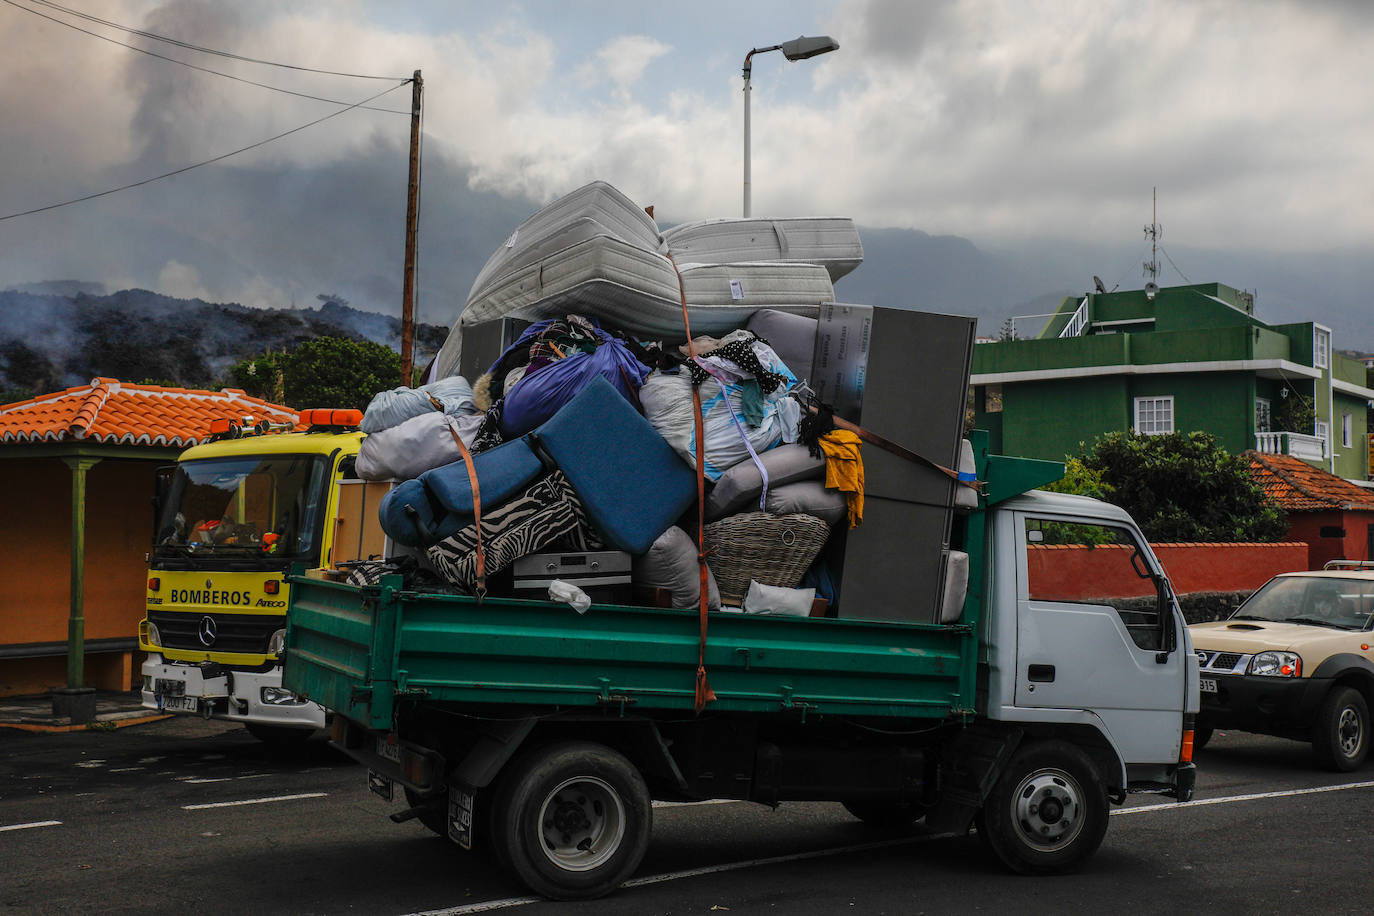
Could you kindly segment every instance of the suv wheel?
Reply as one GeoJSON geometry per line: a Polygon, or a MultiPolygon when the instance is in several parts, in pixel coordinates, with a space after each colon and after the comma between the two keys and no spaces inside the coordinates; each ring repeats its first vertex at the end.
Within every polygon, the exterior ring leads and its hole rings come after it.
{"type": "Polygon", "coordinates": [[[1313,735],[1313,749],[1318,762],[1324,767],[1344,772],[1353,771],[1361,766],[1368,752],[1370,736],[1370,717],[1367,703],[1362,695],[1354,688],[1338,686],[1329,693],[1319,709],[1313,735]]]}

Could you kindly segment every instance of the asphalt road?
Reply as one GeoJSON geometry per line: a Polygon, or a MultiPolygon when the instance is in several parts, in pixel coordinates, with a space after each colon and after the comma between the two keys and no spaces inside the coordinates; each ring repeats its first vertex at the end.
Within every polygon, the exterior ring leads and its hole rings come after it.
{"type": "Polygon", "coordinates": [[[435,837],[416,821],[395,825],[386,816],[397,809],[367,792],[363,771],[316,739],[290,753],[270,751],[236,727],[184,718],[113,731],[42,735],[0,730],[0,913],[389,914],[489,912],[630,914],[1039,913],[1368,913],[1374,906],[1374,764],[1352,775],[1313,770],[1305,744],[1221,732],[1199,756],[1199,800],[1184,806],[1138,797],[1114,815],[1102,850],[1076,875],[1035,879],[1008,875],[984,853],[977,838],[933,835],[918,826],[899,835],[874,834],[833,804],[790,804],[776,810],[742,803],[657,807],[651,849],[636,878],[609,898],[577,904],[536,901],[487,862],[435,837]]]}

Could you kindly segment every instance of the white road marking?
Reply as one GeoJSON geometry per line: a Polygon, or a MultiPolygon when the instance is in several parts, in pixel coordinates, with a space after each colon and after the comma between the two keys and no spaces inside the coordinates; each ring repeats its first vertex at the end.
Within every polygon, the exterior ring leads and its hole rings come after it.
{"type": "Polygon", "coordinates": [[[182,777],[180,781],[182,781],[186,784],[203,784],[232,781],[233,777],[202,778],[186,777],[182,777]]]}
{"type": "Polygon", "coordinates": [[[689,806],[709,805],[739,803],[746,804],[744,800],[726,799],[712,799],[710,800],[681,802],[661,801],[653,801],[651,805],[655,808],[667,808],[689,806]]]}
{"type": "Polygon", "coordinates": [[[34,828],[57,826],[62,825],[61,821],[52,820],[52,821],[33,822],[29,823],[12,825],[0,826],[0,832],[13,831],[34,828]]]}
{"type": "MultiPolygon", "coordinates": [[[[621,887],[635,887],[749,868],[867,851],[903,845],[912,845],[953,838],[956,834],[944,833],[927,836],[902,838],[768,858],[740,861],[671,873],[632,879],[624,883],[621,887]]],[[[1135,814],[1273,798],[1289,797],[1354,789],[1374,788],[1374,780],[1356,783],[1201,799],[1183,803],[1174,802],[1113,810],[1112,815],[1135,814]]],[[[463,916],[543,902],[545,898],[530,896],[498,899],[438,910],[421,911],[407,916],[463,916]]],[[[655,807],[667,807],[685,804],[702,804],[725,803],[731,800],[714,800],[709,802],[693,803],[654,802],[655,807]]]]}
{"type": "Polygon", "coordinates": [[[140,766],[133,766],[135,767],[113,768],[108,772],[114,773],[120,773],[142,771],[147,768],[140,766]]]}
{"type": "Polygon", "coordinates": [[[327,797],[327,793],[307,793],[299,794],[233,801],[182,806],[182,810],[198,810],[227,807],[271,803],[285,801],[327,797]]]}
{"type": "Polygon", "coordinates": [[[1179,809],[1263,799],[1289,797],[1354,789],[1374,787],[1374,780],[1365,782],[1248,794],[1244,795],[1197,799],[1187,802],[1173,802],[1112,810],[1111,815],[1126,815],[1170,809],[1179,809]]]}

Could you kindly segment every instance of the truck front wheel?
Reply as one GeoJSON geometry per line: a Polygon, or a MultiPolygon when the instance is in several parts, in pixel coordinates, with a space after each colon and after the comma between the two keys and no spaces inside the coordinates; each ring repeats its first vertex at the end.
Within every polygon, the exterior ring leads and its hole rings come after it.
{"type": "Polygon", "coordinates": [[[1360,767],[1368,753],[1370,721],[1368,706],[1359,691],[1348,687],[1336,687],[1327,696],[1319,709],[1313,735],[1313,749],[1317,760],[1323,767],[1337,771],[1350,772],[1360,767]]]}
{"type": "Polygon", "coordinates": [[[569,742],[533,749],[512,764],[512,768],[501,776],[501,786],[491,814],[493,833],[499,856],[532,891],[554,899],[583,899],[599,897],[615,889],[637,869],[647,848],[652,820],[651,800],[643,778],[628,758],[608,747],[588,742],[569,742]]]}
{"type": "Polygon", "coordinates": [[[1076,746],[1058,741],[1045,741],[1024,746],[1017,752],[985,801],[981,823],[986,830],[988,844],[1005,865],[1021,874],[1046,874],[1071,870],[1088,858],[1098,847],[1105,835],[1109,813],[1106,788],[1088,757],[1076,746]]]}

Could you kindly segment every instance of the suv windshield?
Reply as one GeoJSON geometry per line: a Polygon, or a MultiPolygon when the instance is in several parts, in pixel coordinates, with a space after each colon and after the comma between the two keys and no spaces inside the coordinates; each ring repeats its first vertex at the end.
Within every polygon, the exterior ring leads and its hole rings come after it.
{"type": "Polygon", "coordinates": [[[1239,607],[1231,619],[1302,623],[1346,630],[1368,630],[1374,622],[1374,581],[1313,575],[1309,576],[1285,576],[1271,580],[1239,607]]]}
{"type": "Polygon", "coordinates": [[[318,550],[320,521],[325,495],[324,481],[326,462],[322,456],[290,455],[264,455],[184,461],[178,465],[165,495],[156,538],[156,550],[158,557],[179,557],[203,555],[311,559],[318,550]]]}

